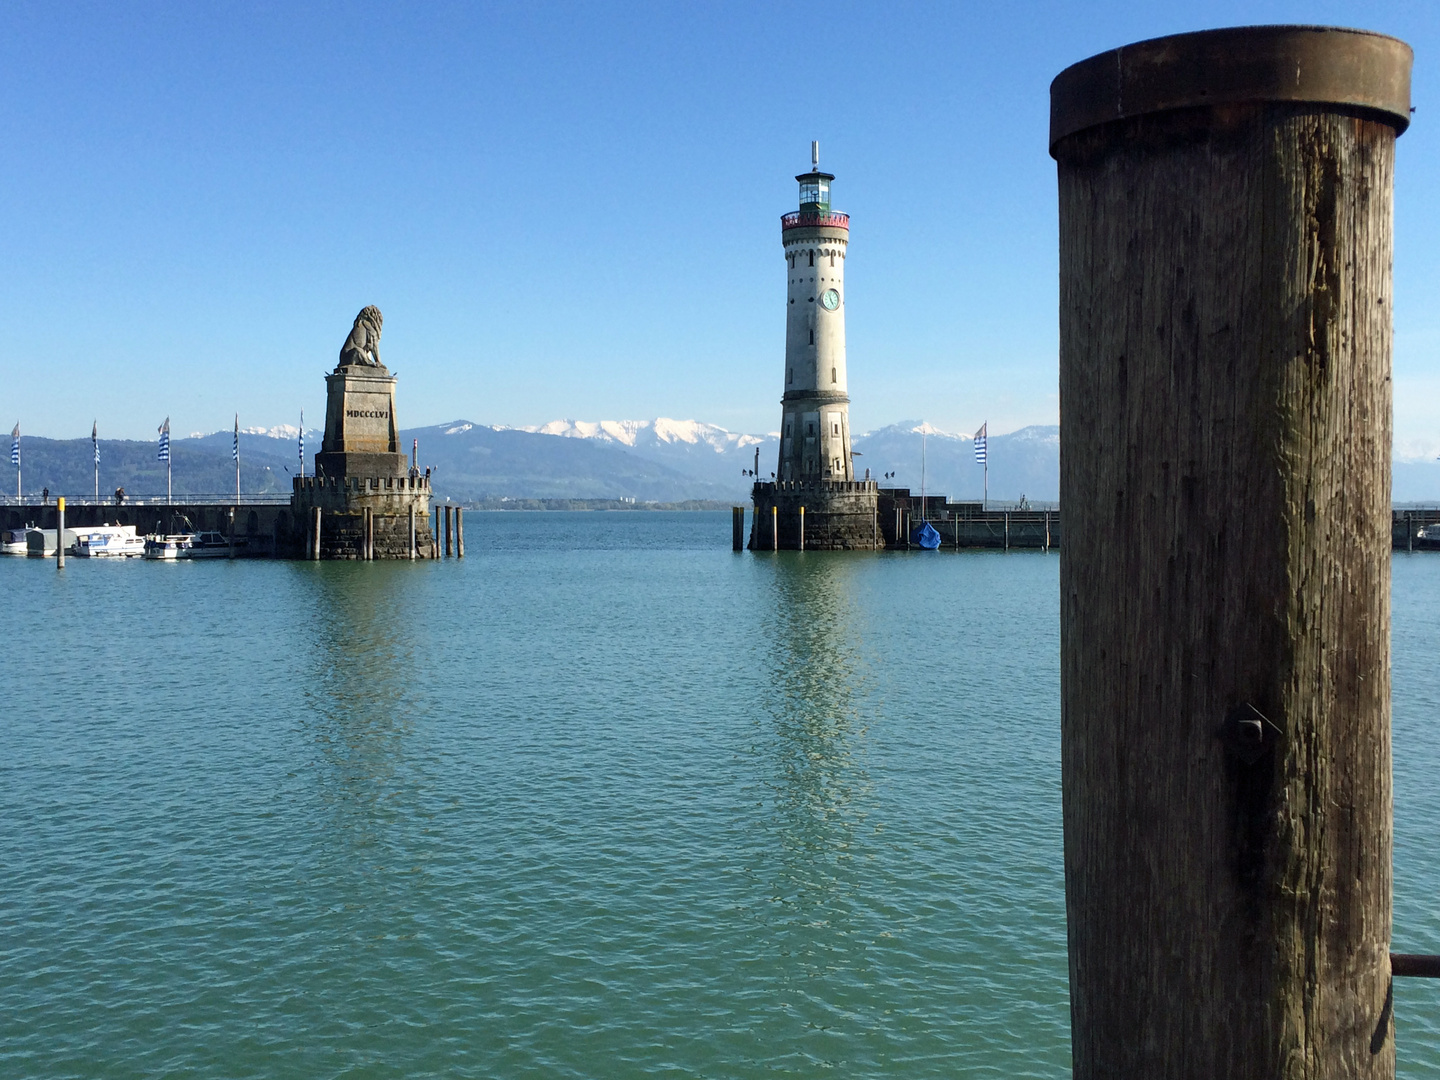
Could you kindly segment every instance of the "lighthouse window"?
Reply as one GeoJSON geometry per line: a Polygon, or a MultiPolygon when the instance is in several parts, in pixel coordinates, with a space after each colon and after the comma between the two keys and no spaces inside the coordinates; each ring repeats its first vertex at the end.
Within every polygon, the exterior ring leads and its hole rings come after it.
{"type": "Polygon", "coordinates": [[[814,343],[814,332],[812,328],[809,332],[809,343],[813,345],[814,343]]]}
{"type": "Polygon", "coordinates": [[[809,252],[809,265],[813,267],[814,265],[814,254],[813,250],[809,252]]]}
{"type": "Polygon", "coordinates": [[[835,436],[839,436],[840,432],[840,426],[838,422],[832,424],[832,434],[835,436]]]}
{"type": "Polygon", "coordinates": [[[806,432],[807,436],[813,437],[815,433],[815,426],[813,422],[807,422],[806,428],[807,428],[806,432]]]}
{"type": "MultiPolygon", "coordinates": [[[[837,368],[832,366],[831,377],[832,384],[837,383],[837,368]]],[[[835,433],[838,435],[839,433],[837,424],[835,433]]]]}
{"type": "Polygon", "coordinates": [[[787,371],[787,384],[793,383],[793,368],[789,368],[787,371]]]}

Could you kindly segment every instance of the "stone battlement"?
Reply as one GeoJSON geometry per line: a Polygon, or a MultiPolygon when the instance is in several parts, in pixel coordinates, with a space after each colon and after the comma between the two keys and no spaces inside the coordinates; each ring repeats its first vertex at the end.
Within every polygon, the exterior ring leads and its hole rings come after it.
{"type": "Polygon", "coordinates": [[[750,540],[750,549],[871,550],[886,546],[878,518],[878,485],[876,481],[805,480],[756,483],[753,488],[754,516],[750,540]]]}

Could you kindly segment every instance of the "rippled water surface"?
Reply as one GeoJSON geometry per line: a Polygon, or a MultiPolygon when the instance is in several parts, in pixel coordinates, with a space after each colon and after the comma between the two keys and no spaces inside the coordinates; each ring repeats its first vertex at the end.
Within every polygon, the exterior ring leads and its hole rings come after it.
{"type": "MultiPolygon", "coordinates": [[[[412,1077],[851,1076],[1065,1076],[1069,1064],[1058,758],[1058,559],[1038,553],[735,556],[726,514],[471,515],[463,562],[359,565],[236,561],[174,565],[0,560],[10,643],[0,658],[0,1076],[412,1077]]],[[[1415,555],[1395,561],[1396,949],[1439,953],[1440,693],[1440,557],[1415,555]]],[[[1402,1074],[1440,1076],[1440,988],[1410,982],[1396,990],[1402,1074]]]]}

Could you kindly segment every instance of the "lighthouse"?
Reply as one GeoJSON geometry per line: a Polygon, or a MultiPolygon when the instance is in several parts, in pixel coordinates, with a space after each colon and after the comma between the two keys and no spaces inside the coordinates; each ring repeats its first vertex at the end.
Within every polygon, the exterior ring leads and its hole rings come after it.
{"type": "Polygon", "coordinates": [[[755,483],[753,497],[755,511],[749,544],[753,550],[810,549],[867,549],[885,546],[877,518],[878,487],[875,481],[855,479],[851,446],[845,324],[847,303],[845,273],[849,234],[849,216],[831,209],[833,174],[819,171],[818,143],[811,143],[811,170],[796,177],[799,187],[799,208],[781,215],[781,235],[786,277],[786,327],[780,444],[774,481],[755,483]]]}
{"type": "Polygon", "coordinates": [[[787,276],[787,307],[784,384],[778,478],[786,481],[853,480],[846,370],[844,273],[849,234],[849,215],[831,210],[830,195],[834,174],[818,171],[818,143],[812,143],[812,169],[796,177],[799,184],[799,208],[782,216],[781,229],[787,276]]]}

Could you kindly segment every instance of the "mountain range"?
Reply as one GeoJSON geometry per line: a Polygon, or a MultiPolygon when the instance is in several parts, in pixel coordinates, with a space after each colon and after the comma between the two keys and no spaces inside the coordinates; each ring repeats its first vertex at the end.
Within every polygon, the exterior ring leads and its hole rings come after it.
{"type": "MultiPolygon", "coordinates": [[[[512,499],[578,499],[677,502],[689,500],[744,501],[748,496],[757,449],[760,475],[769,479],[778,450],[778,434],[739,434],[709,423],[661,418],[645,421],[556,421],[533,427],[488,426],[464,420],[401,431],[401,444],[408,450],[417,441],[419,466],[431,469],[436,496],[458,502],[512,499]]],[[[902,421],[855,437],[856,469],[895,485],[961,499],[979,499],[985,487],[986,472],[975,460],[973,436],[942,431],[920,421],[902,421]]],[[[993,501],[1054,502],[1058,497],[1059,429],[1055,426],[1034,426],[988,437],[988,494],[993,501]]],[[[28,437],[23,440],[24,491],[85,497],[93,492],[93,454],[90,439],[56,440],[28,437]]],[[[176,494],[222,496],[235,490],[232,431],[172,439],[173,486],[176,494]]],[[[242,492],[287,492],[299,464],[296,427],[242,429],[239,437],[242,492]]],[[[155,442],[101,440],[100,490],[103,497],[123,486],[131,496],[164,494],[165,464],[157,460],[155,442]]],[[[1425,457],[1395,461],[1393,495],[1396,502],[1440,501],[1440,464],[1425,457]]],[[[322,433],[305,432],[308,473],[322,433]]]]}

